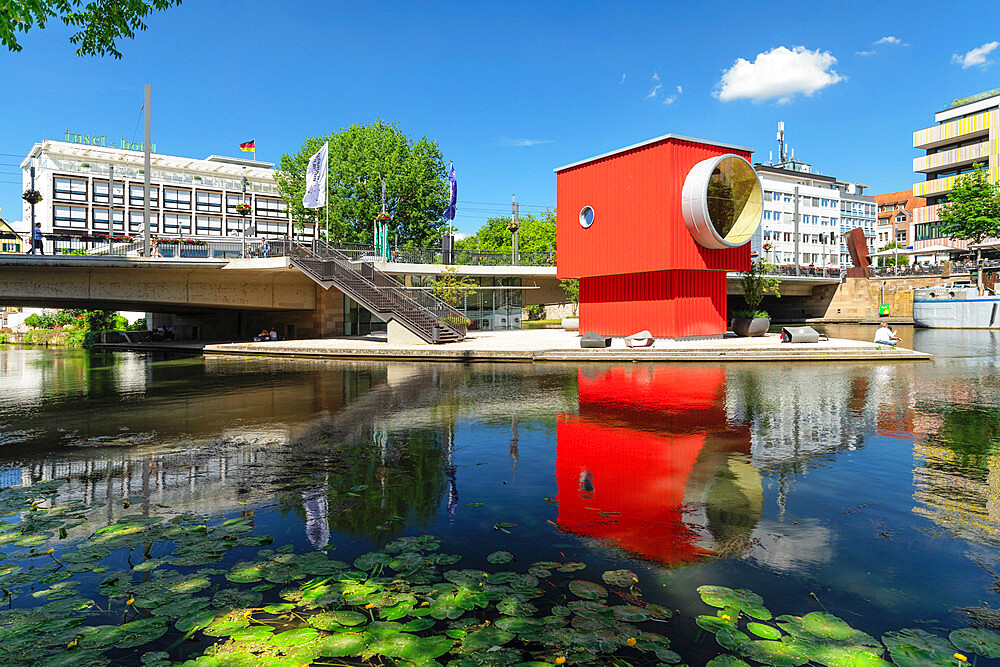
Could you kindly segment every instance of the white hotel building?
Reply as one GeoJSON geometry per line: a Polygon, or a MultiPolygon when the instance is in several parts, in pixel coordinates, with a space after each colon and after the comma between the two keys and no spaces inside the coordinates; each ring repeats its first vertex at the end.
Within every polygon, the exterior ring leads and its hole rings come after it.
{"type": "MultiPolygon", "coordinates": [[[[151,233],[160,237],[211,240],[235,240],[243,236],[245,223],[247,236],[313,238],[315,231],[314,224],[292,224],[286,204],[279,194],[272,163],[212,155],[205,159],[186,158],[153,153],[151,157],[151,233]],[[235,206],[244,201],[251,205],[252,211],[245,220],[236,213],[235,206]]],[[[102,234],[135,236],[142,233],[144,221],[144,157],[143,152],[52,140],[45,140],[35,144],[21,164],[24,191],[31,187],[31,167],[35,168],[34,187],[43,197],[35,206],[35,218],[45,234],[87,235],[102,234]]],[[[31,221],[31,204],[23,204],[23,221],[31,221]]]]}
{"type": "Polygon", "coordinates": [[[865,185],[838,180],[832,177],[814,173],[808,164],[791,160],[777,165],[755,164],[764,193],[762,222],[751,243],[752,252],[777,266],[792,266],[840,269],[852,264],[842,236],[858,226],[863,229],[870,248],[874,249],[876,233],[877,213],[874,198],[864,194],[865,185]],[[766,244],[770,245],[770,250],[763,250],[766,244]]]}

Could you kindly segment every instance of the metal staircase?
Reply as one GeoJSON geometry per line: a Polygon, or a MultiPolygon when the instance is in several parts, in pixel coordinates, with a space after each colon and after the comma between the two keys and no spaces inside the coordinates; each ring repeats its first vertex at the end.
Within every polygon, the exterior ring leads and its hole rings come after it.
{"type": "Polygon", "coordinates": [[[394,320],[426,342],[433,344],[462,341],[467,333],[467,320],[461,312],[429,292],[409,289],[390,276],[376,269],[371,262],[353,262],[344,254],[319,239],[308,243],[291,241],[287,253],[292,263],[324,288],[335,286],[365,308],[385,321],[394,320]]]}

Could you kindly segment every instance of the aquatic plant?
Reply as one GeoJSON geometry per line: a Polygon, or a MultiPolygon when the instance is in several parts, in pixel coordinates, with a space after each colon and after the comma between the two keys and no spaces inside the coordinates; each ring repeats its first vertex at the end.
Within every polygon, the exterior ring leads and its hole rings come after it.
{"type": "MultiPolygon", "coordinates": [[[[589,566],[580,562],[538,561],[517,572],[515,554],[501,550],[484,557],[490,570],[457,566],[461,556],[441,552],[441,541],[430,535],[399,537],[348,562],[330,558],[336,547],[296,554],[291,545],[263,549],[223,570],[216,565],[234,549],[268,547],[272,538],[256,533],[253,511],[216,523],[191,512],[169,518],[138,513],[127,515],[76,540],[87,519],[82,504],[52,506],[59,481],[0,491],[0,549],[4,550],[0,570],[2,664],[91,665],[140,661],[143,666],[328,665],[395,664],[462,667],[486,665],[662,665],[682,662],[663,630],[672,628],[673,610],[644,600],[638,575],[628,569],[606,570],[597,582],[581,575],[589,566]],[[89,599],[79,588],[95,589],[99,599],[89,599]]],[[[880,642],[826,612],[773,618],[760,596],[748,591],[704,585],[698,593],[718,614],[697,616],[697,625],[713,634],[727,653],[711,660],[712,665],[745,665],[744,659],[767,665],[885,665],[885,653],[897,665],[955,664],[955,654],[1000,657],[1000,634],[966,627],[946,637],[909,629],[887,634],[880,642]]],[[[122,505],[152,509],[145,498],[129,498],[122,505]]]]}

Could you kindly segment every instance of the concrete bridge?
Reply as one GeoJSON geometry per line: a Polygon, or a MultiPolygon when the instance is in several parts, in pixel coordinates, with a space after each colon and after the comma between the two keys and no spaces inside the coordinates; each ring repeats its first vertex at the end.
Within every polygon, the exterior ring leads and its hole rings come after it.
{"type": "MultiPolygon", "coordinates": [[[[329,284],[319,283],[284,257],[245,259],[193,258],[155,258],[72,255],[44,256],[0,255],[0,305],[57,308],[96,308],[156,313],[154,326],[173,326],[179,338],[221,339],[248,338],[265,327],[277,327],[282,338],[319,338],[344,335],[345,294],[329,284]]],[[[520,278],[523,305],[552,304],[566,301],[553,266],[496,266],[459,265],[459,273],[466,276],[520,278]]],[[[840,282],[839,277],[781,276],[781,294],[812,300],[820,288],[835,288],[840,282]]],[[[400,278],[408,286],[419,277],[439,275],[444,265],[400,262],[375,262],[375,268],[400,278]]],[[[736,308],[741,307],[739,275],[731,274],[727,283],[736,308]]]]}

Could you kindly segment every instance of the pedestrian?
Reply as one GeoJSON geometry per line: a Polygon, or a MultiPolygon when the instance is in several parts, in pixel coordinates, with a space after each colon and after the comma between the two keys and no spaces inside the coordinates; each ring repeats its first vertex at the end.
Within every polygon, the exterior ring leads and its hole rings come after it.
{"type": "Polygon", "coordinates": [[[277,341],[278,339],[278,334],[275,327],[273,326],[272,326],[269,333],[270,339],[272,341],[277,341]]]}
{"type": "Polygon", "coordinates": [[[37,222],[31,232],[31,246],[29,250],[26,254],[34,255],[36,250],[37,250],[39,254],[44,255],[42,231],[41,230],[41,223],[37,222]]]}

